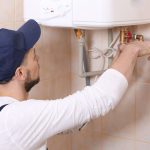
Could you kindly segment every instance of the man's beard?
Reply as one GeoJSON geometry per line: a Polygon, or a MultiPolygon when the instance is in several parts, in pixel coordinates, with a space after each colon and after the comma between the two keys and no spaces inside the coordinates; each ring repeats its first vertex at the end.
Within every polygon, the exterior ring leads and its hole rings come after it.
{"type": "Polygon", "coordinates": [[[28,77],[26,82],[25,83],[25,88],[26,92],[29,92],[32,88],[33,86],[39,83],[40,80],[39,76],[37,79],[31,80],[30,72],[28,72],[28,77]]]}

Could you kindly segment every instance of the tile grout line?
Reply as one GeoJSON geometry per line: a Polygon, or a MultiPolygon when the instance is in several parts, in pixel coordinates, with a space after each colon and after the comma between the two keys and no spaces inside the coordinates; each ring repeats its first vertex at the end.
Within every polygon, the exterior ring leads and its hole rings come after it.
{"type": "Polygon", "coordinates": [[[13,24],[15,30],[16,26],[15,28],[16,25],[16,0],[14,0],[14,19],[13,24]]]}
{"type": "MultiPolygon", "coordinates": [[[[135,106],[135,126],[134,124],[135,128],[134,130],[135,134],[134,133],[135,136],[135,150],[136,150],[136,112],[137,108],[136,95],[137,88],[137,84],[135,82],[136,86],[135,84],[134,94],[135,106]]],[[[137,74],[136,73],[136,75],[137,75],[137,74]]]]}

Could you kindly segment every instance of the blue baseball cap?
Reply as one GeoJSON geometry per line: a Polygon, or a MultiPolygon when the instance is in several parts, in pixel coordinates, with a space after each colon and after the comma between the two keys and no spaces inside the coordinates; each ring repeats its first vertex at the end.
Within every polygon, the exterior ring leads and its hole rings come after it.
{"type": "Polygon", "coordinates": [[[9,81],[14,75],[17,68],[18,67],[20,66],[23,60],[25,55],[35,44],[39,39],[41,34],[41,30],[39,25],[36,21],[32,20],[29,20],[24,24],[16,31],[2,28],[1,30],[0,28],[0,83],[5,83],[9,81]]]}

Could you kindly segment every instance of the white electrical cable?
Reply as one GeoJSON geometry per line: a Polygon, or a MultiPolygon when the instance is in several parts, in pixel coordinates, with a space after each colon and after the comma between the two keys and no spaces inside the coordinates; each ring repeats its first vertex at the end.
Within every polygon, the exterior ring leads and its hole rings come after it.
{"type": "MultiPolygon", "coordinates": [[[[109,58],[113,58],[116,54],[117,50],[113,48],[117,41],[118,41],[119,37],[120,34],[117,35],[117,36],[111,43],[107,49],[101,50],[95,47],[88,50],[88,53],[97,53],[97,55],[93,57],[92,55],[90,58],[90,59],[94,59],[103,58],[103,62],[102,69],[103,71],[105,66],[106,66],[106,61],[107,63],[107,69],[109,67],[108,60],[109,58]]],[[[97,75],[94,80],[95,83],[98,77],[97,75]]]]}
{"type": "Polygon", "coordinates": [[[97,56],[93,57],[91,55],[90,59],[95,59],[102,58],[103,59],[102,63],[103,61],[102,69],[103,71],[105,64],[105,57],[103,51],[97,48],[93,48],[87,51],[90,53],[97,53],[97,56]]]}
{"type": "Polygon", "coordinates": [[[113,54],[116,53],[116,49],[113,48],[119,38],[119,33],[116,38],[112,41],[108,48],[104,50],[101,50],[95,47],[93,48],[88,50],[88,52],[93,53],[91,52],[96,53],[100,54],[95,57],[89,57],[92,59],[97,59],[101,57],[102,57],[108,58],[113,57],[113,54]]]}
{"type": "Polygon", "coordinates": [[[113,48],[116,43],[118,40],[120,36],[120,34],[118,34],[116,38],[110,43],[109,48],[113,48]]]}

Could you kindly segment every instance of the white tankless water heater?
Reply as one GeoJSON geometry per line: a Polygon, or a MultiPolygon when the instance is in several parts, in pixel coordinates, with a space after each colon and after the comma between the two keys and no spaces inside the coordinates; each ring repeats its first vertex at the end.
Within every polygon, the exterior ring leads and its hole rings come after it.
{"type": "Polygon", "coordinates": [[[43,25],[58,27],[84,28],[105,28],[109,27],[122,26],[133,25],[150,23],[150,0],[24,0],[24,19],[26,20],[30,19],[34,19],[39,23],[43,25]]]}

